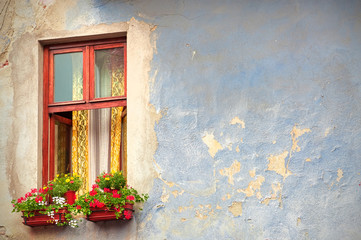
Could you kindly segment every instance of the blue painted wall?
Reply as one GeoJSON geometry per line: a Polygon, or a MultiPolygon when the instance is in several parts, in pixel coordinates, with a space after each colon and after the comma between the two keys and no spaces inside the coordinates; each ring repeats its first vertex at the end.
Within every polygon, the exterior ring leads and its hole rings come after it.
{"type": "MultiPolygon", "coordinates": [[[[97,13],[97,23],[110,23],[128,20],[132,17],[158,26],[155,31],[157,54],[153,57],[151,74],[156,76],[150,92],[151,102],[156,109],[165,113],[155,128],[159,145],[154,157],[161,170],[162,179],[155,179],[148,203],[139,218],[147,222],[138,235],[143,238],[160,239],[361,239],[361,142],[360,138],[361,100],[361,5],[359,1],[160,1],[96,1],[86,6],[97,13]],[[217,147],[212,157],[204,136],[209,136],[217,147]],[[236,205],[233,213],[232,203],[236,205]]],[[[80,27],[72,24],[72,17],[78,14],[75,9],[68,12],[68,29],[80,27]]],[[[84,1],[77,4],[84,7],[84,1]]]]}

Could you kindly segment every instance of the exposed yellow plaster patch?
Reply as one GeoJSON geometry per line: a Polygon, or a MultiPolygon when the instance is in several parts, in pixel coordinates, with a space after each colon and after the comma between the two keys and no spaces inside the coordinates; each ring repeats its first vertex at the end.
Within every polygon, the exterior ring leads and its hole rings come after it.
{"type": "Polygon", "coordinates": [[[338,176],[336,180],[337,180],[338,183],[343,177],[343,173],[342,169],[338,169],[337,173],[338,171],[337,176],[338,176]]]}
{"type": "Polygon", "coordinates": [[[241,164],[236,159],[229,168],[226,168],[219,170],[219,173],[224,176],[228,176],[228,180],[229,184],[235,185],[234,184],[233,175],[239,172],[241,167],[241,164]]]}
{"type": "Polygon", "coordinates": [[[154,26],[150,29],[151,32],[156,30],[158,26],[156,25],[154,26]]]}
{"type": "Polygon", "coordinates": [[[172,193],[176,199],[177,195],[178,196],[183,194],[184,192],[184,190],[183,190],[180,192],[177,190],[173,191],[172,192],[172,193]]]}
{"type": "Polygon", "coordinates": [[[302,129],[297,128],[297,125],[295,125],[292,130],[290,134],[291,134],[293,144],[292,145],[292,151],[294,152],[298,152],[300,151],[300,147],[298,146],[298,142],[297,138],[303,135],[305,133],[310,132],[312,131],[308,128],[302,129]]]}
{"type": "Polygon", "coordinates": [[[216,140],[215,139],[213,133],[210,134],[206,132],[204,137],[202,138],[203,142],[207,145],[209,154],[214,158],[215,155],[218,151],[223,149],[223,148],[220,143],[216,140]]]}
{"type": "Polygon", "coordinates": [[[163,179],[160,172],[162,171],[161,167],[159,166],[157,162],[153,159],[153,162],[157,169],[158,169],[157,172],[158,178],[162,181],[169,187],[170,187],[170,188],[174,186],[176,184],[173,182],[169,182],[163,179]]]}
{"type": "Polygon", "coordinates": [[[168,194],[166,189],[167,188],[163,187],[163,192],[162,193],[161,200],[163,203],[168,202],[170,195],[171,194],[168,194]]]}
{"type": "Polygon", "coordinates": [[[241,143],[243,143],[243,138],[241,138],[241,143]]]}
{"type": "Polygon", "coordinates": [[[152,215],[153,214],[149,213],[146,219],[146,221],[144,221],[140,224],[140,228],[144,228],[147,222],[151,221],[152,219],[152,215]]]}
{"type": "Polygon", "coordinates": [[[260,191],[259,190],[256,194],[256,198],[259,199],[263,198],[262,197],[262,195],[260,191]]]}
{"type": "Polygon", "coordinates": [[[223,136],[223,132],[222,133],[221,131],[220,136],[223,136]]]}
{"type": "Polygon", "coordinates": [[[301,218],[299,216],[297,219],[297,225],[298,227],[301,222],[301,218]]]}
{"type": "Polygon", "coordinates": [[[209,208],[210,209],[211,208],[211,204],[207,204],[206,206],[205,204],[205,208],[209,208]]]}
{"type": "MultiPolygon", "coordinates": [[[[252,181],[251,181],[246,189],[240,189],[236,191],[240,192],[245,193],[247,197],[250,197],[254,195],[256,191],[260,191],[260,188],[263,183],[265,180],[266,179],[262,176],[258,176],[256,180],[252,181]]],[[[263,196],[259,195],[257,196],[261,196],[261,197],[263,196]]]]}
{"type": "Polygon", "coordinates": [[[270,171],[274,171],[277,173],[281,175],[285,178],[292,174],[292,172],[287,169],[285,165],[285,159],[288,155],[288,151],[285,151],[281,154],[273,156],[272,153],[268,159],[269,160],[268,169],[266,169],[270,171]]]}
{"type": "Polygon", "coordinates": [[[182,223],[183,222],[187,221],[187,219],[185,218],[181,218],[182,223]]]}
{"type": "Polygon", "coordinates": [[[280,204],[281,207],[282,205],[282,194],[281,196],[282,191],[281,184],[279,183],[275,184],[272,184],[272,188],[273,192],[271,192],[271,196],[264,199],[261,203],[264,204],[268,205],[271,200],[278,200],[280,204]]]}
{"type": "Polygon", "coordinates": [[[255,177],[256,170],[254,169],[249,171],[249,175],[253,178],[255,177]]]}
{"type": "Polygon", "coordinates": [[[228,210],[235,216],[233,217],[241,216],[242,214],[242,202],[233,202],[231,206],[228,207],[228,210]]]}
{"type": "Polygon", "coordinates": [[[240,152],[239,146],[236,147],[236,152],[240,152]]]}
{"type": "Polygon", "coordinates": [[[275,139],[272,143],[272,144],[276,144],[276,140],[275,139]]]}
{"type": "Polygon", "coordinates": [[[182,206],[178,207],[178,210],[180,213],[189,209],[193,209],[193,205],[189,205],[191,206],[182,206]]]}
{"type": "Polygon", "coordinates": [[[202,220],[206,219],[209,216],[214,214],[214,210],[209,210],[209,208],[203,208],[203,205],[202,208],[197,210],[196,211],[196,217],[202,220]]]}
{"type": "Polygon", "coordinates": [[[325,131],[324,136],[327,137],[331,129],[332,128],[327,128],[325,131]]]}
{"type": "Polygon", "coordinates": [[[161,198],[161,200],[163,203],[168,202],[169,196],[171,195],[167,194],[166,195],[162,195],[161,198]]]}
{"type": "Polygon", "coordinates": [[[241,126],[244,130],[245,126],[245,122],[244,121],[239,119],[238,117],[234,117],[231,121],[230,124],[232,125],[239,124],[238,128],[239,127],[241,126]]]}
{"type": "Polygon", "coordinates": [[[311,162],[311,160],[312,159],[308,158],[307,157],[306,162],[311,162]]]}
{"type": "Polygon", "coordinates": [[[231,152],[232,148],[232,143],[231,143],[227,145],[228,150],[230,150],[231,152]]]}
{"type": "Polygon", "coordinates": [[[219,210],[223,208],[217,204],[216,209],[220,209],[219,210]]]}
{"type": "Polygon", "coordinates": [[[226,195],[222,197],[223,202],[224,201],[231,198],[231,195],[230,194],[226,194],[226,195]]]}

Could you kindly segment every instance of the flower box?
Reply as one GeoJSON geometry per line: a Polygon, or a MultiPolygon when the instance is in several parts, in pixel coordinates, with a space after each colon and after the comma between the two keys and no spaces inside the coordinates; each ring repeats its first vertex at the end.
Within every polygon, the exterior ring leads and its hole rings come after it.
{"type": "Polygon", "coordinates": [[[35,216],[28,217],[24,216],[24,211],[22,217],[24,221],[23,220],[23,224],[29,226],[33,227],[40,226],[53,225],[60,222],[65,222],[65,216],[68,212],[67,209],[59,209],[58,212],[54,212],[54,216],[52,217],[45,214],[40,213],[40,210],[34,211],[35,216]]]}
{"type": "MultiPolygon", "coordinates": [[[[89,215],[87,215],[87,220],[94,222],[102,221],[115,220],[117,220],[115,212],[116,210],[112,208],[111,210],[105,207],[99,208],[95,207],[91,207],[90,210],[93,212],[89,215]]],[[[118,220],[130,220],[133,216],[133,204],[127,204],[122,207],[126,210],[124,210],[122,215],[118,218],[118,220]]]]}

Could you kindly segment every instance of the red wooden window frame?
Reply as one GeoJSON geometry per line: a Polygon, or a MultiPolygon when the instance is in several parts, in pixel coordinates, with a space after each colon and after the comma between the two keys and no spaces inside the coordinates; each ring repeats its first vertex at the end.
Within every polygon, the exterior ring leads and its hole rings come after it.
{"type": "Polygon", "coordinates": [[[55,118],[50,116],[57,113],[81,110],[86,110],[104,108],[117,107],[121,106],[126,107],[127,103],[126,96],[127,98],[127,72],[126,37],[121,38],[100,40],[44,46],[43,59],[43,127],[42,150],[43,163],[42,170],[42,182],[44,186],[49,180],[54,179],[54,128],[55,118]],[[115,48],[120,46],[124,51],[124,96],[97,98],[94,95],[94,50],[115,48]],[[83,52],[83,100],[60,102],[54,102],[54,54],[69,53],[72,52],[83,52]]]}

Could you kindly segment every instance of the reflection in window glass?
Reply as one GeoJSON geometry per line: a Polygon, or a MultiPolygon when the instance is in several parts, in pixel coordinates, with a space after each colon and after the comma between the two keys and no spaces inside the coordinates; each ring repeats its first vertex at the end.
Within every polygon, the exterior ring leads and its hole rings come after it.
{"type": "Polygon", "coordinates": [[[83,52],[75,52],[73,53],[58,54],[54,55],[54,102],[59,102],[77,100],[83,100],[83,52]]]}
{"type": "Polygon", "coordinates": [[[95,53],[95,97],[98,98],[106,97],[123,96],[125,91],[124,90],[124,48],[112,48],[110,49],[96,50],[95,53]]]}

